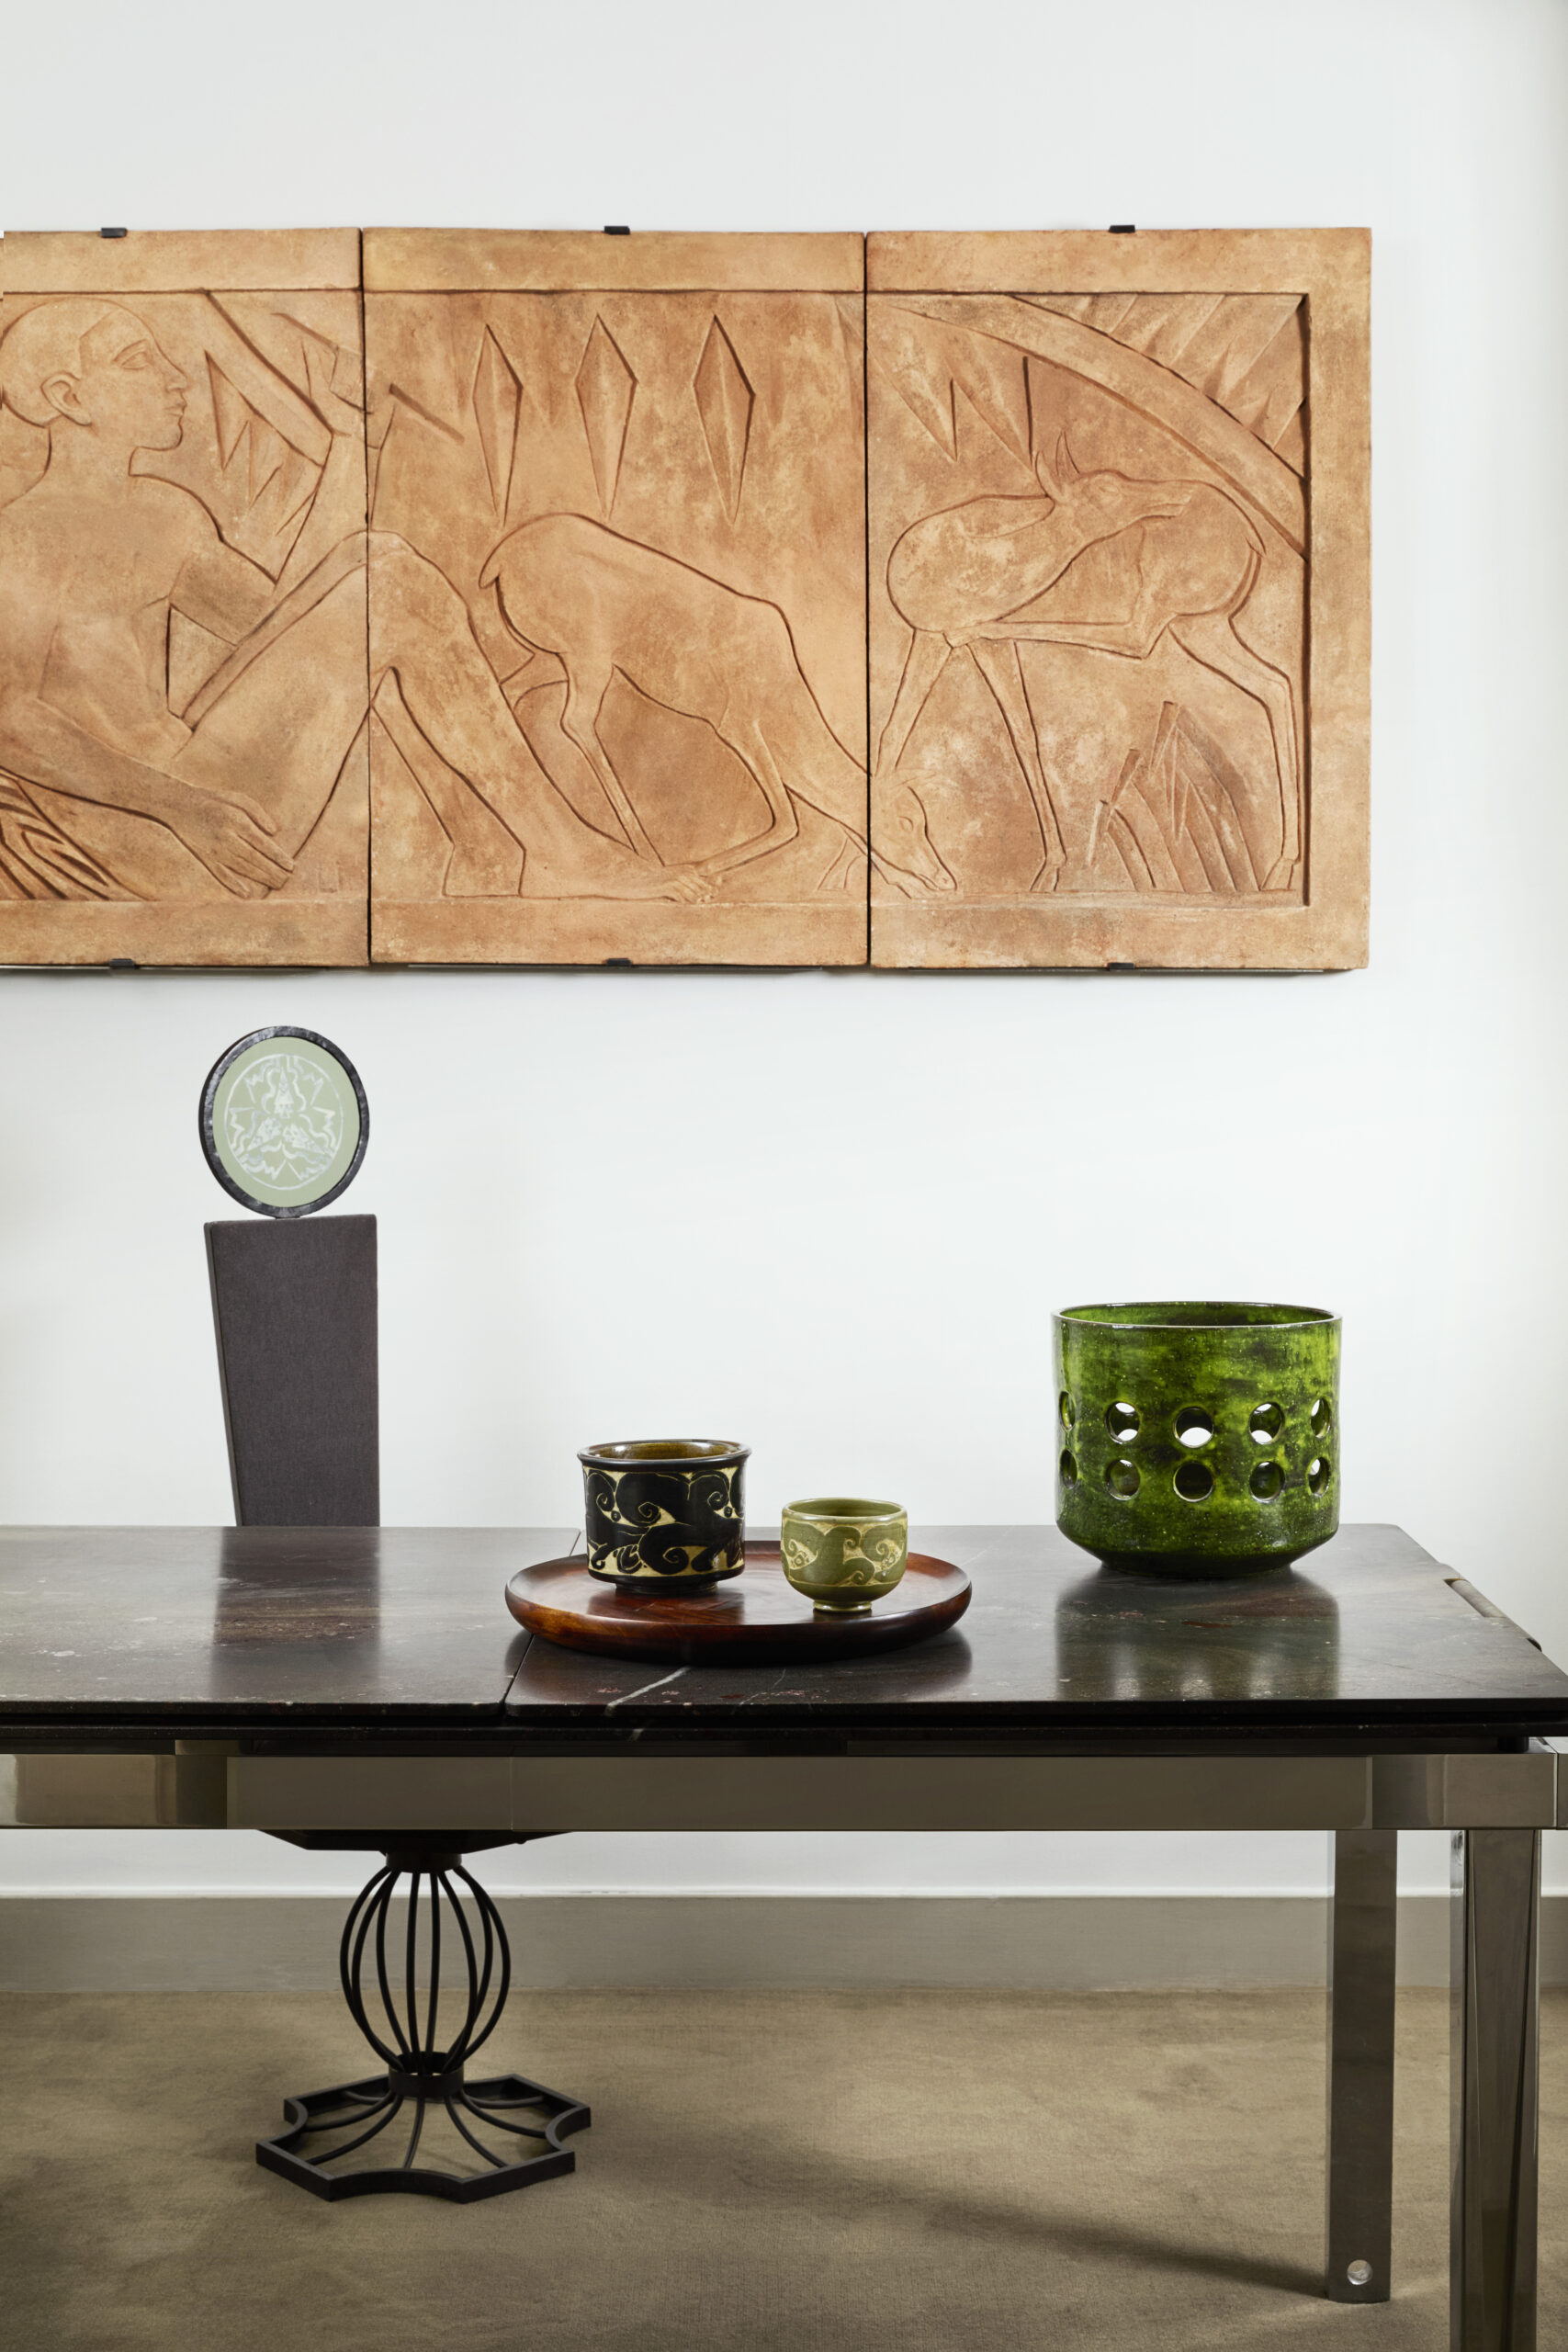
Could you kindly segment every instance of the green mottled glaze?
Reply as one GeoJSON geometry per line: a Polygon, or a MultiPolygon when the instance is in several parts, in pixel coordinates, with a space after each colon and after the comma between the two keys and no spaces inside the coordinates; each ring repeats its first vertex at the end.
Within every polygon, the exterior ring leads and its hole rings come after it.
{"type": "Polygon", "coordinates": [[[908,1553],[908,1519],[905,1510],[896,1503],[856,1498],[828,1497],[801,1500],[784,1508],[781,1531],[781,1557],[788,1583],[812,1601],[816,1611],[854,1614],[870,1609],[874,1600],[896,1587],[905,1573],[908,1553]]]}
{"type": "Polygon", "coordinates": [[[1104,1561],[1172,1574],[1242,1573],[1286,1565],[1335,1534],[1339,1507],[1339,1318],[1312,1308],[1257,1304],[1158,1302],[1070,1308],[1054,1317],[1057,1524],[1067,1537],[1104,1561]]]}

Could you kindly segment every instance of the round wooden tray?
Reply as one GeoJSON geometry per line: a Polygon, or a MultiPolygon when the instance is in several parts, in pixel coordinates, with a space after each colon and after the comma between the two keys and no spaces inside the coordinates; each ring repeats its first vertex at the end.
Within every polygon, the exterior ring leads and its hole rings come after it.
{"type": "Polygon", "coordinates": [[[819,1612],[784,1579],[778,1544],[747,1543],[745,1570],[700,1592],[631,1591],[592,1577],[582,1556],[546,1561],[517,1573],[506,1586],[507,1606],[528,1630],[568,1648],[635,1659],[687,1665],[765,1664],[861,1656],[899,1647],[939,1633],[960,1618],[971,1600],[971,1583],[963,1569],[942,1560],[911,1552],[901,1583],[861,1615],[819,1612]]]}

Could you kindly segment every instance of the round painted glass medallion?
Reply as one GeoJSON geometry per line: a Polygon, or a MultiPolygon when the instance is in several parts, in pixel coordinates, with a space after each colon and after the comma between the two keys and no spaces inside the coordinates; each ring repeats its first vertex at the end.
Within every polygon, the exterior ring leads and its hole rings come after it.
{"type": "Polygon", "coordinates": [[[199,1111],[200,1142],[209,1165],[220,1183],[243,1205],[277,1218],[304,1216],[326,1205],[351,1183],[362,1162],[368,1137],[368,1110],[359,1076],[342,1051],[318,1034],[290,1026],[252,1032],[222,1054],[203,1085],[199,1111]]]}

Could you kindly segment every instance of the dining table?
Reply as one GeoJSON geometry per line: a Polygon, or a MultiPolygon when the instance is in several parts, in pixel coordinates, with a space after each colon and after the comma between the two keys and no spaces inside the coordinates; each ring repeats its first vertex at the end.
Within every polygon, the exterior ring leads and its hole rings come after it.
{"type": "Polygon", "coordinates": [[[1324,2291],[1339,2303],[1386,2301],[1391,2287],[1397,1839],[1402,1830],[1445,1830],[1452,1848],[1451,2341],[1457,2352],[1531,2352],[1536,2324],[1540,1832],[1568,1823],[1568,1781],[1553,1743],[1568,1737],[1568,1676],[1475,1586],[1392,1524],[1352,1524],[1294,1566],[1252,1576],[1171,1577],[1099,1565],[1047,1525],[914,1527],[910,1545],[964,1570],[973,1594],[960,1621],[923,1642],[882,1653],[773,1664],[688,1664],[586,1654],[523,1630],[503,1603],[511,1577],[574,1548],[570,1528],[21,1527],[0,1531],[0,1825],[39,1835],[67,1827],[246,1829],[344,1846],[387,1833],[483,1842],[570,1831],[992,1831],[1330,1833],[1324,2291]]]}

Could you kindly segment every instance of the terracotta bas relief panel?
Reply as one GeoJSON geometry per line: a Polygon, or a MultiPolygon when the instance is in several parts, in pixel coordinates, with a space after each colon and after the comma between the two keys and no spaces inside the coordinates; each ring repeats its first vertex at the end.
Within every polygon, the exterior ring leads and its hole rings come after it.
{"type": "Polygon", "coordinates": [[[1365,960],[1367,767],[1367,240],[1361,232],[754,237],[379,232],[16,236],[0,243],[0,962],[436,962],[863,963],[897,966],[1107,964],[1322,969],[1365,960]]]}
{"type": "Polygon", "coordinates": [[[1318,967],[1364,962],[1366,796],[1366,243],[1358,232],[1172,235],[873,238],[868,309],[873,961],[894,965],[1138,963],[1193,967],[1318,967]]]}
{"type": "Polygon", "coordinates": [[[867,876],[862,246],[859,238],[605,238],[367,232],[366,312],[369,398],[373,953],[379,961],[861,964],[866,957],[867,876]]]}
{"type": "Polygon", "coordinates": [[[357,233],[336,232],[157,236],[7,235],[0,251],[0,962],[361,963],[367,959],[367,777],[366,472],[357,233]]]}

